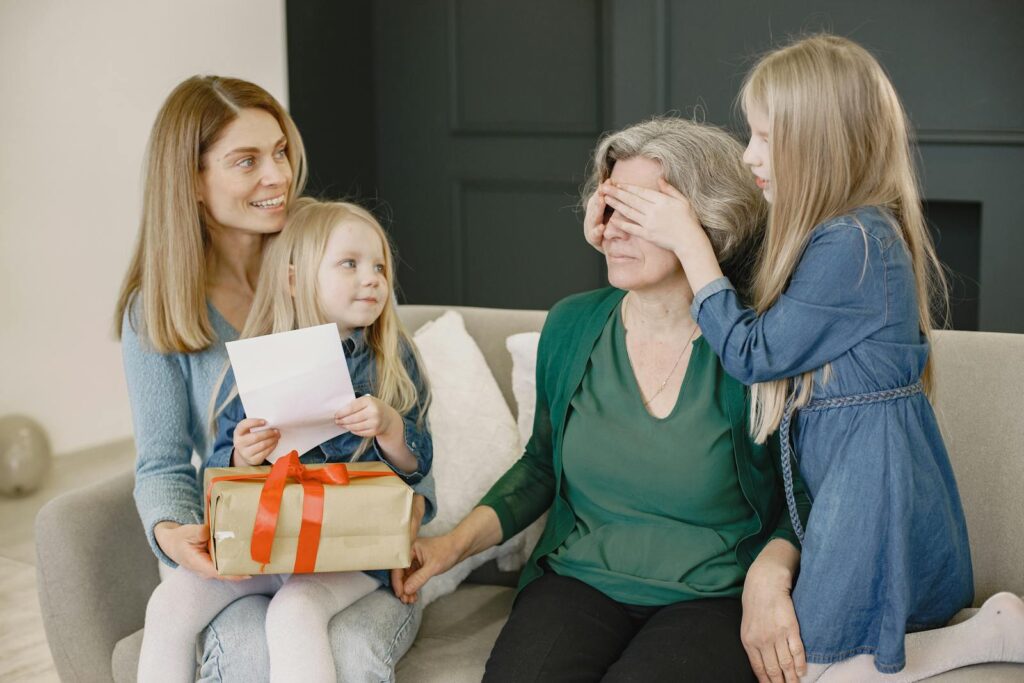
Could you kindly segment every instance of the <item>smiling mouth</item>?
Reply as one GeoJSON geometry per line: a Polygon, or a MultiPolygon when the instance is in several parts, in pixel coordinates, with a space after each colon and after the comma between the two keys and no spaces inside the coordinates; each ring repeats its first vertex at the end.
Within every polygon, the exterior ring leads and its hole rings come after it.
{"type": "Polygon", "coordinates": [[[371,297],[362,298],[356,299],[357,302],[367,303],[370,304],[374,304],[378,303],[378,299],[371,297]]]}
{"type": "Polygon", "coordinates": [[[249,202],[250,206],[261,209],[271,209],[283,206],[286,196],[282,195],[275,198],[259,201],[249,202]]]}

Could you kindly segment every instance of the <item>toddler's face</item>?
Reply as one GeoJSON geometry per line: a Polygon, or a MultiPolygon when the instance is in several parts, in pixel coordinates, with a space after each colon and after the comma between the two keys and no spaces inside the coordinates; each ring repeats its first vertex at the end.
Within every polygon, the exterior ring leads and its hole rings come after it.
{"type": "Polygon", "coordinates": [[[354,329],[367,326],[379,317],[390,293],[385,272],[384,246],[376,231],[362,219],[350,218],[336,225],[329,236],[317,275],[317,290],[318,300],[324,313],[331,322],[337,323],[344,337],[350,334],[354,329]]]}

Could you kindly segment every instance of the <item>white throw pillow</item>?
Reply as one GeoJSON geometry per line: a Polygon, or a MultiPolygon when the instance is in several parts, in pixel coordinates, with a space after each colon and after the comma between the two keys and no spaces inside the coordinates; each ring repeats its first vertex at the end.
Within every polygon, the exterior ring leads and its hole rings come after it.
{"type": "MultiPolygon", "coordinates": [[[[466,330],[460,313],[450,311],[420,328],[413,336],[430,383],[432,399],[428,414],[433,441],[434,458],[432,468],[435,480],[438,505],[437,516],[421,532],[423,536],[438,536],[449,532],[468,514],[490,488],[520,456],[521,450],[515,421],[480,349],[466,330]]],[[[428,582],[421,591],[420,598],[425,604],[456,589],[458,585],[473,569],[489,560],[516,549],[510,542],[471,557],[428,582]]]]}
{"type": "MultiPolygon", "coordinates": [[[[532,433],[536,399],[536,364],[537,350],[540,336],[540,332],[527,332],[509,336],[506,340],[506,346],[512,358],[512,388],[517,407],[517,423],[522,449],[524,449],[532,433]]],[[[528,559],[543,531],[547,516],[547,512],[525,530],[505,544],[510,546],[510,552],[497,558],[498,568],[504,571],[515,571],[521,569],[528,559]]]]}
{"type": "Polygon", "coordinates": [[[513,362],[511,382],[514,396],[517,406],[517,423],[521,444],[525,447],[532,433],[536,396],[536,358],[540,336],[540,332],[528,332],[511,335],[506,340],[506,347],[510,353],[513,362]]]}

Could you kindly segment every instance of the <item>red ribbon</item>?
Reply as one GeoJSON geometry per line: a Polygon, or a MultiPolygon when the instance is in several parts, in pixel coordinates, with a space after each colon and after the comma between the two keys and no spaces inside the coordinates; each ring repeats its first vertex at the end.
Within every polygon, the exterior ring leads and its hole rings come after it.
{"type": "Polygon", "coordinates": [[[315,568],[321,533],[324,504],[324,484],[339,485],[348,485],[353,478],[371,478],[397,475],[391,471],[349,471],[345,463],[332,463],[316,469],[309,469],[300,462],[298,452],[294,450],[276,461],[267,473],[228,475],[212,478],[207,493],[207,517],[209,521],[209,505],[213,485],[219,481],[264,480],[253,531],[250,549],[252,559],[262,565],[261,570],[269,563],[284,489],[288,480],[293,480],[303,485],[303,504],[302,519],[293,573],[313,573],[315,568]]]}

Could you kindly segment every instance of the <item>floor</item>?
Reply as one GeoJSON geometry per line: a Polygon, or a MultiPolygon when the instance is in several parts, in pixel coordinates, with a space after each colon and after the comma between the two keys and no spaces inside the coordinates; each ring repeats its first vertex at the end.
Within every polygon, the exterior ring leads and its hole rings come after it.
{"type": "Polygon", "coordinates": [[[43,629],[36,592],[35,553],[33,530],[35,517],[41,507],[52,498],[64,492],[100,481],[132,468],[134,456],[134,443],[130,439],[101,447],[58,457],[42,488],[30,495],[18,498],[0,497],[0,629],[0,681],[7,683],[46,683],[59,681],[50,654],[43,629]]]}

